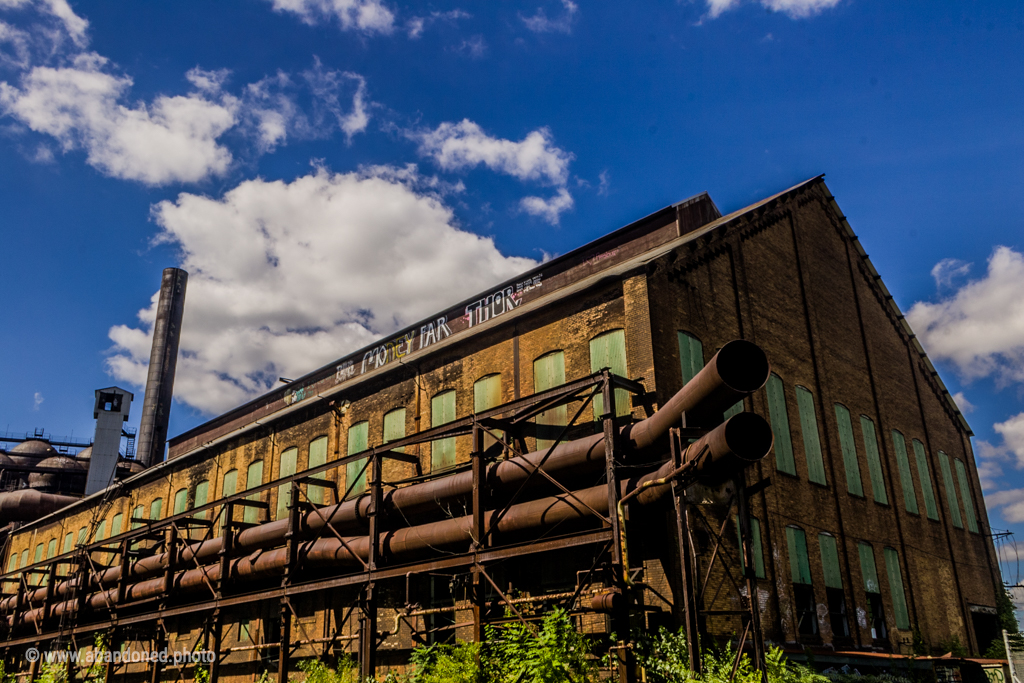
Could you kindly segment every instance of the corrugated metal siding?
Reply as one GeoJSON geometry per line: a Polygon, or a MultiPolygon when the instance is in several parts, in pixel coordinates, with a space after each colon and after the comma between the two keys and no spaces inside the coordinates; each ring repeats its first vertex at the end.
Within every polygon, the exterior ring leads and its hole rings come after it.
{"type": "MultiPolygon", "coordinates": [[[[308,468],[312,468],[325,464],[327,460],[328,442],[328,436],[322,436],[310,442],[309,447],[309,453],[308,468]]],[[[321,506],[324,502],[324,488],[317,486],[307,486],[306,496],[312,502],[321,506]]]]}
{"type": "Polygon", "coordinates": [[[939,520],[937,506],[930,475],[926,452],[923,443],[917,439],[913,439],[912,443],[915,454],[915,458],[917,465],[918,473],[925,501],[927,517],[934,520],[939,520]]]}
{"type": "Polygon", "coordinates": [[[943,483],[945,489],[952,522],[955,527],[963,529],[963,524],[956,492],[953,480],[948,456],[941,449],[938,454],[943,483]]]}
{"type": "MultiPolygon", "coordinates": [[[[554,351],[534,360],[534,389],[536,393],[557,387],[565,383],[564,356],[564,351],[554,351]]],[[[536,423],[541,430],[545,426],[560,428],[565,426],[567,421],[567,409],[565,405],[546,411],[537,416],[536,423]]],[[[543,438],[537,437],[537,450],[549,448],[554,442],[552,438],[543,438]]],[[[547,430],[556,432],[561,430],[547,430]]]]}
{"type": "Polygon", "coordinates": [[[798,527],[786,526],[786,533],[791,569],[791,576],[793,584],[811,584],[811,578],[805,532],[798,527]]]}
{"type": "MultiPolygon", "coordinates": [[[[596,372],[606,367],[614,374],[628,378],[628,372],[626,363],[625,340],[624,330],[619,329],[607,332],[596,337],[590,341],[591,367],[591,372],[596,372]]],[[[616,416],[628,415],[631,411],[630,397],[629,392],[623,389],[615,389],[615,402],[616,416]]],[[[604,412],[603,397],[599,395],[594,398],[593,406],[595,419],[599,418],[604,412]]]]}
{"type": "Polygon", "coordinates": [[[829,588],[842,589],[843,583],[840,568],[838,551],[835,537],[826,533],[820,533],[818,538],[824,576],[825,587],[829,588]]]}
{"type": "Polygon", "coordinates": [[[702,342],[694,336],[684,332],[678,332],[678,342],[683,386],[687,383],[703,368],[704,364],[702,342]]]}
{"type": "MultiPolygon", "coordinates": [[[[284,450],[280,456],[279,473],[279,478],[292,475],[296,472],[298,449],[294,447],[284,450]]],[[[286,517],[288,513],[288,507],[290,503],[291,491],[291,483],[278,486],[277,505],[275,519],[282,519],[286,517]]]]}
{"type": "Polygon", "coordinates": [[[884,556],[890,587],[896,625],[899,630],[910,630],[910,621],[897,551],[887,546],[884,550],[884,556]]]}
{"type": "MultiPolygon", "coordinates": [[[[455,404],[456,394],[453,389],[434,396],[431,400],[431,428],[446,424],[455,420],[455,404]]],[[[456,449],[456,441],[454,437],[433,441],[431,447],[431,470],[435,471],[455,465],[456,449]]]]}
{"type": "MultiPolygon", "coordinates": [[[[404,438],[406,434],[406,408],[399,408],[386,413],[383,420],[383,437],[384,443],[400,440],[404,438]]],[[[397,452],[405,452],[405,447],[393,449],[397,452]]]]}
{"type": "Polygon", "coordinates": [[[774,437],[774,447],[777,470],[790,474],[796,475],[795,463],[783,383],[780,377],[774,373],[769,376],[766,386],[766,393],[768,401],[769,415],[774,437]]]}
{"type": "Polygon", "coordinates": [[[919,509],[916,497],[916,492],[914,484],[904,437],[902,433],[897,430],[893,430],[892,435],[900,477],[901,486],[907,511],[914,513],[919,513],[919,509]]]}
{"type": "Polygon", "coordinates": [[[837,419],[839,438],[843,459],[848,492],[855,495],[863,496],[863,488],[849,410],[841,404],[836,403],[834,407],[837,419]]]}
{"type": "Polygon", "coordinates": [[[880,589],[878,581],[876,568],[872,546],[865,543],[859,543],[858,546],[862,575],[864,580],[865,591],[869,593],[880,593],[880,589]]]}
{"type": "Polygon", "coordinates": [[[959,459],[954,459],[957,481],[959,485],[962,500],[964,505],[964,509],[968,530],[975,533],[979,532],[973,498],[970,488],[966,470],[964,463],[959,459]]]}
{"type": "Polygon", "coordinates": [[[860,419],[872,490],[875,501],[884,504],[888,504],[887,493],[885,489],[884,480],[876,433],[873,421],[863,415],[860,419]]]}
{"type": "MultiPolygon", "coordinates": [[[[346,490],[351,489],[349,496],[361,494],[366,490],[366,476],[367,472],[364,466],[366,459],[362,459],[346,464],[346,479],[345,486],[346,490]]],[[[348,431],[347,448],[347,455],[352,455],[366,450],[368,442],[368,422],[364,421],[351,426],[348,431]]]]}
{"type": "Polygon", "coordinates": [[[826,481],[813,396],[810,391],[803,387],[797,385],[796,393],[806,460],[808,469],[809,480],[824,485],[826,481]]]}

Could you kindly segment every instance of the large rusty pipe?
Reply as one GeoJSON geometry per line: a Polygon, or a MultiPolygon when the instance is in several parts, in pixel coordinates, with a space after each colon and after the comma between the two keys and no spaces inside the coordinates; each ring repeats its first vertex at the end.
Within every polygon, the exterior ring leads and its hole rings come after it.
{"type": "MultiPolygon", "coordinates": [[[[739,414],[691,445],[684,457],[690,460],[698,458],[695,475],[716,478],[733,475],[769,453],[772,443],[772,431],[763,418],[752,414],[739,414]]],[[[588,518],[594,511],[607,515],[607,486],[601,485],[573,492],[514,505],[498,522],[495,533],[512,534],[588,518]]],[[[472,541],[473,521],[471,515],[387,531],[381,538],[381,552],[391,559],[404,559],[434,550],[466,546],[472,541]]],[[[332,568],[358,565],[369,555],[369,539],[366,535],[347,537],[344,542],[332,536],[302,543],[298,554],[305,568],[332,568]]],[[[260,550],[228,561],[229,580],[242,581],[279,576],[287,563],[286,548],[275,548],[270,550],[260,550]]],[[[175,591],[183,593],[202,590],[220,579],[220,564],[214,563],[180,572],[174,578],[175,591]]],[[[125,596],[127,603],[159,596],[165,589],[164,576],[127,585],[125,596]]],[[[657,470],[621,484],[623,497],[646,482],[665,476],[674,466],[667,463],[657,470]]],[[[111,588],[93,594],[86,602],[92,610],[101,610],[116,603],[116,590],[111,588]]],[[[643,505],[655,504],[666,494],[666,486],[642,491],[636,501],[643,505]]],[[[52,606],[51,616],[77,609],[77,600],[67,600],[52,606]]],[[[33,623],[42,616],[42,608],[25,611],[22,623],[33,623]]],[[[492,529],[496,511],[488,511],[485,516],[485,530],[492,529]]]]}
{"type": "MultiPolygon", "coordinates": [[[[720,421],[723,411],[763,385],[769,376],[770,367],[764,353],[756,344],[743,340],[733,340],[722,347],[705,367],[651,417],[622,429],[632,449],[641,450],[653,446],[686,412],[689,425],[720,421]]],[[[389,491],[384,497],[384,513],[395,513],[390,519],[408,519],[468,502],[473,483],[472,473],[468,471],[389,491]]],[[[603,433],[557,445],[544,463],[543,471],[555,474],[568,470],[596,471],[604,466],[605,457],[603,433]]],[[[315,534],[323,528],[326,520],[341,533],[363,528],[369,505],[369,495],[305,513],[301,526],[307,534],[315,534]]],[[[486,472],[487,483],[496,492],[511,490],[523,483],[546,455],[547,450],[541,450],[489,465],[486,472]]],[[[273,547],[282,543],[288,527],[288,520],[280,520],[243,530],[235,540],[235,548],[250,550],[273,547]]],[[[219,556],[222,540],[215,538],[187,546],[181,552],[181,561],[188,563],[214,562],[219,556]]],[[[162,571],[168,559],[165,552],[141,560],[132,567],[131,578],[141,579],[162,571]]],[[[112,567],[90,577],[91,584],[99,588],[116,583],[120,577],[120,567],[112,567]]],[[[57,596],[72,595],[73,582],[67,581],[57,586],[57,596]]],[[[0,601],[0,610],[11,609],[14,597],[0,601]]]]}
{"type": "Polygon", "coordinates": [[[0,524],[17,521],[33,521],[80,500],[80,498],[71,496],[43,493],[35,489],[23,489],[0,494],[0,524]]]}

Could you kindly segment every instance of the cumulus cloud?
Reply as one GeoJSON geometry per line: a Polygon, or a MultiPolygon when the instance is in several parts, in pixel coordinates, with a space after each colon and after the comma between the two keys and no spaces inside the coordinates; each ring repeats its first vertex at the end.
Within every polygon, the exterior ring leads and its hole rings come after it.
{"type": "Polygon", "coordinates": [[[199,91],[183,96],[159,96],[150,104],[138,103],[130,107],[122,102],[133,82],[130,77],[113,75],[105,71],[107,60],[92,52],[76,56],[71,65],[59,68],[38,66],[25,73],[18,87],[5,82],[0,83],[0,109],[35,131],[55,137],[65,152],[82,148],[86,153],[88,163],[107,175],[151,185],[161,185],[177,181],[195,181],[225,172],[232,160],[231,154],[217,139],[236,123],[236,100],[228,96],[209,98],[207,93],[199,91]]]}
{"type": "Polygon", "coordinates": [[[519,16],[529,30],[538,33],[561,33],[570,34],[579,9],[577,4],[571,0],[560,0],[564,11],[561,15],[553,18],[549,18],[543,8],[539,7],[534,15],[528,16],[519,16]]]}
{"type": "MultiPolygon", "coordinates": [[[[757,0],[761,5],[773,11],[781,12],[794,19],[810,17],[839,4],[840,0],[757,0]]],[[[723,13],[740,5],[742,0],[707,0],[708,18],[716,18],[723,13]]]]}
{"type": "Polygon", "coordinates": [[[1003,422],[994,424],[995,431],[1001,435],[1004,442],[1004,446],[1016,459],[1019,467],[1024,467],[1024,413],[1020,413],[1003,422]]]}
{"type": "MultiPolygon", "coordinates": [[[[373,167],[355,173],[335,174],[321,168],[291,182],[247,180],[217,199],[186,193],[153,207],[153,217],[162,230],[160,239],[181,248],[181,265],[190,275],[175,388],[176,398],[209,414],[223,411],[270,389],[280,376],[297,377],[401,327],[536,265],[534,260],[502,255],[491,240],[459,229],[443,193],[460,189],[418,173],[415,167],[373,167]]],[[[114,326],[109,334],[115,345],[107,368],[118,379],[140,386],[144,384],[157,297],[155,293],[149,307],[139,312],[139,324],[114,326]]]]}
{"type": "Polygon", "coordinates": [[[342,30],[354,30],[369,34],[389,34],[394,30],[395,14],[379,0],[270,0],[275,11],[282,12],[289,12],[296,15],[304,22],[311,25],[324,21],[337,20],[342,30]]]}
{"type": "Polygon", "coordinates": [[[998,509],[1000,515],[1004,521],[1011,523],[1021,522],[1024,521],[1024,488],[1020,488],[984,494],[987,507],[998,509]]]}
{"type": "Polygon", "coordinates": [[[75,14],[66,0],[0,0],[0,9],[18,9],[32,7],[49,15],[59,21],[68,35],[78,46],[84,46],[87,42],[86,32],[88,27],[88,21],[75,14]]]}
{"type": "Polygon", "coordinates": [[[931,274],[939,290],[952,286],[954,279],[967,275],[972,265],[972,264],[957,259],[947,258],[936,264],[931,270],[931,274]]]}
{"type": "Polygon", "coordinates": [[[970,281],[950,296],[934,303],[916,302],[906,316],[931,357],[952,362],[966,381],[992,376],[1000,386],[1015,382],[1024,382],[1024,296],[1024,255],[1008,247],[1002,246],[997,248],[989,259],[986,276],[970,281]]]}
{"type": "Polygon", "coordinates": [[[33,410],[38,411],[40,407],[45,400],[44,396],[38,391],[34,393],[33,400],[33,410]]]}
{"type": "Polygon", "coordinates": [[[407,134],[419,143],[419,152],[423,155],[429,157],[444,170],[460,170],[483,165],[494,171],[508,174],[522,180],[539,180],[562,186],[567,182],[569,164],[574,157],[553,144],[551,133],[546,127],[531,132],[522,140],[517,142],[493,137],[485,133],[479,125],[465,118],[459,123],[444,122],[434,130],[415,131],[407,134]]]}
{"type": "Polygon", "coordinates": [[[956,392],[952,397],[958,408],[965,414],[971,413],[975,410],[975,406],[967,399],[963,392],[956,392]]]}
{"type": "Polygon", "coordinates": [[[523,198],[520,202],[520,209],[527,214],[539,217],[554,225],[559,224],[561,213],[572,208],[574,204],[573,198],[565,188],[560,188],[557,194],[549,199],[533,196],[523,198]]]}

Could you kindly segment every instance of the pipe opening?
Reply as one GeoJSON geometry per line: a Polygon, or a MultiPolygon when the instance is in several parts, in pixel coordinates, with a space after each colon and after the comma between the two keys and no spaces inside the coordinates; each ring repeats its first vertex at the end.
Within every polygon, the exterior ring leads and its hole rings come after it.
{"type": "Polygon", "coordinates": [[[756,414],[750,413],[739,413],[728,420],[725,424],[725,440],[730,450],[739,458],[749,461],[756,461],[766,456],[771,450],[773,443],[773,432],[768,422],[756,414]]]}
{"type": "Polygon", "coordinates": [[[717,355],[717,369],[721,378],[729,387],[738,392],[748,393],[755,391],[765,384],[770,372],[770,365],[764,351],[754,343],[744,340],[733,340],[724,345],[717,355]]]}

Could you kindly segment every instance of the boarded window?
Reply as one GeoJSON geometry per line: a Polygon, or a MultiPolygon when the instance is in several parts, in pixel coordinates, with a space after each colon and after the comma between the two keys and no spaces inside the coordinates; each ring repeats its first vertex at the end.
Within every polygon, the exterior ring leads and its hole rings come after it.
{"type": "MultiPolygon", "coordinates": [[[[346,463],[346,489],[352,496],[361,494],[366,491],[367,483],[368,459],[364,458],[346,463]]],[[[347,448],[347,454],[352,455],[366,451],[368,447],[368,422],[364,421],[351,426],[348,431],[347,448]]]]}
{"type": "Polygon", "coordinates": [[[131,527],[132,530],[139,528],[141,526],[141,522],[137,520],[144,519],[144,509],[142,505],[139,505],[134,508],[132,512],[131,527]]]}
{"type": "MultiPolygon", "coordinates": [[[[281,454],[279,466],[278,479],[293,475],[297,470],[297,464],[298,450],[295,446],[284,450],[281,454]]],[[[279,486],[277,492],[277,502],[275,519],[282,519],[287,517],[290,503],[291,503],[291,482],[279,486]]]]}
{"type": "Polygon", "coordinates": [[[22,552],[20,566],[23,568],[27,566],[28,562],[29,555],[29,551],[30,550],[26,549],[22,552]]]}
{"type": "MultiPolygon", "coordinates": [[[[208,500],[209,481],[205,480],[200,482],[196,485],[193,506],[191,507],[196,508],[201,507],[207,504],[208,500]]],[[[205,512],[199,514],[199,516],[205,518],[206,514],[205,512]]]]}
{"type": "Polygon", "coordinates": [[[849,493],[863,497],[863,490],[850,414],[846,407],[837,403],[835,407],[839,438],[843,459],[847,485],[849,493]]]}
{"type": "Polygon", "coordinates": [[[47,547],[47,559],[51,559],[57,555],[57,540],[58,539],[54,538],[49,540],[47,547]]]}
{"type": "MultiPolygon", "coordinates": [[[[385,444],[391,442],[397,441],[405,438],[406,432],[406,408],[399,408],[386,413],[383,419],[383,440],[385,444]]],[[[395,451],[405,453],[405,448],[399,446],[395,451]]]]}
{"type": "MultiPolygon", "coordinates": [[[[501,374],[493,374],[477,380],[474,384],[474,413],[480,413],[501,404],[501,374]]],[[[484,433],[483,445],[485,449],[497,442],[496,438],[490,434],[484,433]]]]}
{"type": "Polygon", "coordinates": [[[963,528],[963,523],[955,489],[948,456],[941,450],[938,453],[938,457],[952,523],[957,528],[963,528]]]}
{"type": "Polygon", "coordinates": [[[900,432],[893,429],[892,434],[893,441],[903,494],[905,504],[907,511],[917,514],[919,511],[913,479],[909,460],[904,435],[900,432]]]}
{"type": "MultiPolygon", "coordinates": [[[[84,545],[88,540],[88,526],[84,526],[79,529],[76,541],[77,545],[84,545]]],[[[157,499],[162,505],[162,499],[157,499]]]]}
{"type": "MultiPolygon", "coordinates": [[[[563,351],[554,351],[534,360],[534,392],[539,393],[565,384],[564,355],[563,351]]],[[[567,407],[563,405],[543,412],[536,417],[537,432],[537,449],[542,450],[550,447],[567,422],[567,407]]]]}
{"type": "Polygon", "coordinates": [[[973,498],[971,491],[966,469],[964,462],[959,459],[954,459],[954,463],[957,479],[963,503],[967,526],[968,530],[975,533],[979,532],[973,498]]]}
{"type": "Polygon", "coordinates": [[[766,390],[770,420],[774,437],[774,447],[777,470],[796,476],[795,463],[783,383],[780,377],[774,373],[769,376],[766,386],[766,390]]]}
{"type": "Polygon", "coordinates": [[[187,488],[181,488],[175,492],[173,499],[173,510],[172,514],[176,515],[185,512],[187,505],[187,488]]]}
{"type": "Polygon", "coordinates": [[[106,539],[106,520],[101,520],[98,525],[95,533],[94,540],[98,542],[106,539]]]}
{"type": "Polygon", "coordinates": [[[694,336],[685,332],[678,332],[678,340],[682,379],[683,385],[687,384],[704,367],[704,363],[702,342],[694,336]]]}
{"type": "Polygon", "coordinates": [[[877,594],[880,592],[872,546],[865,543],[858,543],[858,551],[860,560],[861,570],[864,582],[865,592],[877,594]]]}
{"type": "Polygon", "coordinates": [[[811,584],[811,578],[805,532],[798,527],[786,526],[786,533],[791,569],[791,579],[794,584],[811,584]]]}
{"type": "MultiPolygon", "coordinates": [[[[431,427],[437,427],[456,420],[456,393],[453,389],[434,396],[431,400],[431,427]]],[[[433,441],[431,445],[431,471],[442,470],[454,466],[456,461],[456,437],[447,438],[433,441]]]]}
{"type": "MultiPolygon", "coordinates": [[[[263,461],[259,460],[250,464],[247,469],[246,486],[246,490],[258,487],[262,484],[263,476],[263,461]]],[[[258,522],[262,516],[262,510],[255,507],[246,506],[243,515],[243,521],[247,523],[254,524],[258,522]]],[[[255,502],[260,501],[260,494],[253,494],[247,497],[247,500],[255,502]]]]}
{"type": "Polygon", "coordinates": [[[34,555],[33,563],[35,564],[40,562],[43,560],[44,544],[39,542],[36,547],[34,555]]]}
{"type": "MultiPolygon", "coordinates": [[[[611,373],[623,377],[628,377],[626,361],[625,340],[624,330],[620,329],[607,332],[596,337],[590,341],[591,367],[591,372],[597,372],[604,368],[609,368],[611,373]]],[[[630,393],[624,389],[616,388],[614,393],[615,415],[620,416],[629,415],[631,411],[630,393]]],[[[593,406],[595,419],[599,419],[604,412],[603,398],[599,393],[594,399],[593,406]]]]}
{"type": "Polygon", "coordinates": [[[236,469],[232,469],[225,473],[222,488],[222,497],[227,497],[235,494],[237,490],[237,475],[238,473],[236,469]]]}
{"type": "MultiPolygon", "coordinates": [[[[321,436],[311,441],[309,445],[309,453],[308,468],[313,468],[327,463],[328,441],[328,436],[321,436]]],[[[310,501],[316,504],[320,505],[324,503],[324,488],[319,486],[307,486],[307,495],[310,501]]],[[[322,473],[314,476],[321,479],[325,476],[322,473]]]]}
{"type": "Polygon", "coordinates": [[[827,588],[842,589],[843,585],[838,552],[837,543],[835,537],[826,533],[821,533],[818,537],[824,577],[824,583],[827,588]]]}
{"type": "Polygon", "coordinates": [[[818,429],[814,399],[810,391],[803,387],[797,385],[796,393],[805,453],[807,463],[809,480],[821,484],[826,484],[826,480],[818,429]]]}
{"type": "Polygon", "coordinates": [[[933,490],[927,456],[923,443],[915,438],[912,443],[915,454],[915,458],[919,477],[925,502],[927,517],[934,520],[939,520],[936,501],[933,490]]]}
{"type": "MultiPolygon", "coordinates": [[[[764,565],[762,546],[759,520],[751,517],[751,542],[753,551],[754,559],[755,576],[762,579],[766,577],[764,565]]],[[[737,539],[739,544],[740,550],[739,556],[741,568],[745,575],[746,569],[746,563],[742,551],[742,540],[738,515],[734,515],[734,519],[737,532],[737,539]]]]}
{"type": "Polygon", "coordinates": [[[114,537],[118,535],[122,532],[123,517],[121,513],[116,513],[112,519],[111,523],[110,536],[114,537]]]}
{"type": "Polygon", "coordinates": [[[887,494],[885,488],[882,468],[876,433],[873,421],[864,415],[860,418],[867,462],[874,500],[879,503],[888,504],[887,494]]]}
{"type": "Polygon", "coordinates": [[[162,498],[157,498],[151,502],[150,509],[149,520],[156,521],[162,518],[162,505],[163,501],[162,498]]]}
{"type": "Polygon", "coordinates": [[[8,573],[12,572],[16,570],[18,566],[18,557],[17,553],[12,553],[9,558],[7,569],[8,573]]]}
{"type": "Polygon", "coordinates": [[[886,547],[884,551],[884,557],[890,588],[896,627],[902,630],[910,630],[910,622],[898,554],[894,548],[886,547]]]}
{"type": "Polygon", "coordinates": [[[63,545],[62,550],[63,553],[68,553],[72,551],[74,547],[74,536],[73,532],[68,532],[65,536],[63,545]]]}

